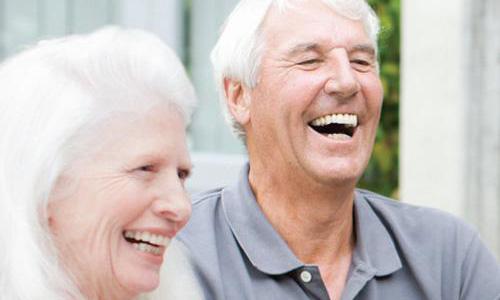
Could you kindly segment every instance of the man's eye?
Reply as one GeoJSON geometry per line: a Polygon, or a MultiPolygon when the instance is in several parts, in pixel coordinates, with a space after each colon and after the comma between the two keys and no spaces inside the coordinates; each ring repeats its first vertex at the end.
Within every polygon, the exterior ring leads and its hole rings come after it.
{"type": "Polygon", "coordinates": [[[351,63],[354,69],[361,72],[367,72],[371,69],[372,65],[373,64],[369,61],[361,59],[354,59],[356,60],[351,60],[351,63]]]}
{"type": "Polygon", "coordinates": [[[359,59],[355,60],[350,61],[355,64],[357,64],[363,66],[370,66],[371,64],[371,63],[365,60],[364,60],[359,59]]]}
{"type": "Polygon", "coordinates": [[[297,64],[300,65],[310,65],[315,64],[320,62],[320,60],[318,59],[310,59],[308,60],[302,61],[297,64]]]}

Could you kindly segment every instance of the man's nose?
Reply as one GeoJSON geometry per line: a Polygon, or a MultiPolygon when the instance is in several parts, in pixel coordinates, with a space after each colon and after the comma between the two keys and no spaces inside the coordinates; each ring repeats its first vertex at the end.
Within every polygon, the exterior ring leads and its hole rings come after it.
{"type": "Polygon", "coordinates": [[[179,229],[186,224],[191,214],[191,203],[189,197],[180,182],[175,184],[171,184],[164,188],[163,192],[157,198],[154,202],[152,206],[153,212],[160,217],[177,224],[179,229]]]}
{"type": "Polygon", "coordinates": [[[360,90],[360,84],[355,73],[351,66],[350,60],[347,53],[343,50],[339,50],[339,52],[334,54],[331,64],[331,67],[329,77],[325,83],[324,89],[325,93],[335,96],[342,100],[347,100],[351,98],[357,94],[360,90]]]}

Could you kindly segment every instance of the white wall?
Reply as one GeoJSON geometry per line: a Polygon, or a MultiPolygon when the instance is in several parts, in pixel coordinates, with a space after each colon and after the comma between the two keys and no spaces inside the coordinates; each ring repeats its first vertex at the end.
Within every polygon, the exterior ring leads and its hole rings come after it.
{"type": "Polygon", "coordinates": [[[464,44],[462,35],[464,24],[464,0],[444,0],[440,1],[426,0],[413,1],[407,0],[402,2],[402,63],[400,132],[401,140],[400,181],[401,197],[403,201],[440,208],[462,216],[465,203],[463,187],[465,155],[463,150],[465,125],[464,118],[464,109],[466,93],[464,86],[464,44]]]}
{"type": "Polygon", "coordinates": [[[500,0],[418,0],[402,0],[402,80],[401,115],[400,188],[402,201],[443,209],[468,220],[478,228],[487,244],[500,258],[500,19],[500,0]]]}
{"type": "Polygon", "coordinates": [[[192,177],[187,182],[187,188],[192,194],[212,189],[226,186],[235,183],[239,177],[241,169],[247,160],[246,155],[240,154],[228,154],[206,153],[193,153],[191,158],[194,167],[192,177]]]}
{"type": "Polygon", "coordinates": [[[184,28],[183,7],[183,0],[150,0],[146,1],[128,0],[120,0],[120,4],[117,8],[118,19],[118,23],[127,27],[138,28],[153,32],[171,47],[175,50],[178,55],[182,57],[186,54],[183,43],[184,28]]]}

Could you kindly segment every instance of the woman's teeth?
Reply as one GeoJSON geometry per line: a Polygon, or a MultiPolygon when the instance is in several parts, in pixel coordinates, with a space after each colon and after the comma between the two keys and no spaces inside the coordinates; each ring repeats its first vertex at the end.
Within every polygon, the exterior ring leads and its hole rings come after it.
{"type": "Polygon", "coordinates": [[[142,252],[149,253],[156,255],[161,255],[164,248],[168,246],[170,240],[168,237],[160,235],[149,233],[151,232],[130,231],[126,231],[122,234],[126,240],[132,244],[135,249],[142,252]]]}
{"type": "Polygon", "coordinates": [[[151,253],[156,255],[160,255],[161,253],[161,249],[158,247],[143,243],[133,243],[133,247],[137,250],[148,253],[151,253]]]}
{"type": "Polygon", "coordinates": [[[159,246],[164,246],[164,247],[168,246],[170,240],[168,237],[160,235],[153,234],[149,232],[130,231],[126,231],[125,230],[124,235],[125,238],[134,240],[138,242],[142,241],[151,244],[159,246]]]}

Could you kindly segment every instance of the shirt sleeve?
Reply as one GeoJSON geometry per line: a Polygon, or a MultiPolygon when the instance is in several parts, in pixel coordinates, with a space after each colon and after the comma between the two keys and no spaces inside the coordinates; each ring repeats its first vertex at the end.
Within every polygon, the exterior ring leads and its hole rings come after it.
{"type": "Polygon", "coordinates": [[[462,270],[460,298],[462,300],[484,299],[485,300],[500,300],[500,267],[499,263],[491,252],[489,251],[476,233],[473,237],[470,243],[464,260],[462,264],[462,270]]]}

